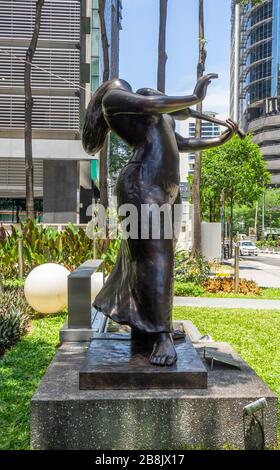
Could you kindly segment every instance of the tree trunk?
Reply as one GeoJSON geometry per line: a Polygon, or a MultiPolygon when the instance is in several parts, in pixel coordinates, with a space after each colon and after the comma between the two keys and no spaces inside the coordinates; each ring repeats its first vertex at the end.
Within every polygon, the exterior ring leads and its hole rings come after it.
{"type": "MultiPolygon", "coordinates": [[[[200,196],[201,174],[201,152],[196,152],[194,171],[192,195],[193,203],[193,212],[194,216],[193,223],[194,224],[193,231],[194,235],[193,244],[193,254],[201,251],[201,217],[200,196]]],[[[206,56],[204,28],[204,4],[203,0],[199,0],[199,61],[197,67],[197,78],[202,77],[205,69],[206,56]]],[[[196,124],[196,133],[195,131],[196,138],[201,138],[201,133],[202,125],[201,120],[196,119],[196,124]]],[[[197,104],[197,111],[201,113],[202,111],[202,103],[197,104]]]]}
{"type": "MultiPolygon", "coordinates": [[[[103,82],[109,80],[110,74],[109,49],[108,37],[107,36],[105,18],[105,8],[106,0],[98,0],[99,15],[101,38],[104,70],[103,71],[103,82]]],[[[104,206],[107,210],[108,204],[108,138],[107,138],[103,147],[100,152],[99,165],[99,176],[100,198],[100,204],[104,206]]]]}
{"type": "Polygon", "coordinates": [[[230,252],[231,258],[233,255],[233,209],[234,199],[233,192],[232,190],[230,197],[230,252]]]}
{"type": "Polygon", "coordinates": [[[166,32],[167,16],[167,12],[168,0],[160,0],[160,15],[159,30],[158,53],[158,60],[157,83],[157,89],[165,94],[166,65],[167,60],[166,45],[166,32]]]}
{"type": "Polygon", "coordinates": [[[215,213],[215,209],[213,211],[213,207],[215,208],[215,205],[213,200],[210,200],[209,205],[209,221],[210,223],[213,222],[213,212],[215,213]]]}
{"type": "Polygon", "coordinates": [[[26,53],[26,59],[24,77],[25,103],[25,128],[24,132],[25,140],[25,162],[26,184],[26,206],[27,218],[34,219],[34,185],[33,166],[32,143],[32,118],[33,102],[31,85],[32,65],[33,60],[36,50],[40,31],[42,12],[45,0],[37,0],[36,5],[36,10],[35,23],[33,33],[29,47],[26,53]]]}
{"type": "Polygon", "coordinates": [[[108,140],[108,136],[107,136],[103,147],[100,152],[99,169],[99,175],[100,197],[100,204],[104,206],[106,210],[108,207],[108,140]]]}
{"type": "Polygon", "coordinates": [[[103,71],[103,82],[109,80],[110,73],[109,54],[109,44],[106,30],[105,15],[105,10],[106,0],[98,0],[99,16],[100,25],[101,41],[102,45],[103,61],[104,70],[103,71]]]}

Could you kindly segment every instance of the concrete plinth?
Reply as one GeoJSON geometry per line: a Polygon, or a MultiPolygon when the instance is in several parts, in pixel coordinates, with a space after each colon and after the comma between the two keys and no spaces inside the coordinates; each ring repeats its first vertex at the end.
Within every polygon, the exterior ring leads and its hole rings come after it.
{"type": "MultiPolygon", "coordinates": [[[[213,371],[208,369],[208,388],[200,390],[184,390],[180,389],[164,390],[79,390],[79,370],[86,356],[86,343],[65,343],[58,351],[31,402],[31,444],[34,449],[89,449],[110,450],[179,449],[186,446],[198,446],[214,449],[230,444],[237,448],[243,448],[243,407],[258,398],[265,397],[269,403],[264,413],[266,447],[274,446],[276,442],[277,398],[246,363],[225,343],[211,343],[211,347],[217,347],[219,351],[230,353],[240,362],[240,370],[224,366],[216,365],[213,371]]],[[[200,343],[198,349],[201,356],[204,345],[200,343]]]]}

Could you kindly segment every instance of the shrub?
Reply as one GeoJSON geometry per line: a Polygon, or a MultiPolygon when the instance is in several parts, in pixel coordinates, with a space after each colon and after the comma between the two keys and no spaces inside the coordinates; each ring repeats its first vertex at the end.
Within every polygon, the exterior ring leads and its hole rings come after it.
{"type": "Polygon", "coordinates": [[[200,286],[194,283],[190,282],[175,282],[174,285],[174,295],[181,296],[190,296],[197,297],[203,294],[204,293],[204,289],[200,286]]]}
{"type": "Polygon", "coordinates": [[[191,282],[197,285],[201,285],[206,281],[210,274],[210,266],[208,262],[207,262],[202,255],[198,255],[194,256],[185,251],[177,251],[175,255],[175,280],[178,282],[191,282]]]}
{"type": "Polygon", "coordinates": [[[2,354],[19,340],[20,336],[25,333],[28,326],[28,322],[31,315],[31,309],[25,301],[23,291],[19,289],[12,289],[1,294],[0,299],[0,354],[2,354]]]}
{"type": "MultiPolygon", "coordinates": [[[[208,279],[204,284],[204,287],[208,292],[215,293],[219,292],[230,293],[234,292],[234,278],[230,277],[224,278],[226,277],[216,277],[212,279],[208,279]]],[[[250,294],[253,295],[261,295],[261,290],[258,286],[254,281],[249,281],[245,279],[239,279],[239,293],[246,295],[250,294]]]]}
{"type": "Polygon", "coordinates": [[[274,240],[270,235],[268,238],[269,239],[263,239],[256,242],[256,246],[261,249],[269,249],[278,248],[280,245],[280,240],[279,236],[278,238],[274,240]]]}
{"type": "Polygon", "coordinates": [[[24,286],[25,280],[23,279],[5,279],[3,283],[5,289],[6,290],[4,291],[11,290],[22,287],[24,286]]]}
{"type": "MultiPolygon", "coordinates": [[[[94,246],[96,258],[105,258],[105,268],[108,274],[111,270],[115,260],[119,245],[119,240],[97,239],[94,241],[88,237],[84,229],[81,228],[77,229],[71,223],[61,232],[54,228],[40,226],[34,221],[29,220],[24,224],[20,223],[20,230],[22,234],[24,265],[24,275],[26,275],[35,267],[43,263],[54,262],[63,265],[70,270],[73,270],[84,262],[94,257],[94,246]]],[[[1,272],[5,278],[12,278],[18,276],[18,241],[20,234],[16,227],[11,225],[11,234],[8,233],[0,226],[0,264],[1,272]]]]}

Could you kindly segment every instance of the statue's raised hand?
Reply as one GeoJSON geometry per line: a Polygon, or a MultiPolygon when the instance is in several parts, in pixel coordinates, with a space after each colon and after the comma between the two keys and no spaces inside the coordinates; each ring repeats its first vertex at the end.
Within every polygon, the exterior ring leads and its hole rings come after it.
{"type": "Polygon", "coordinates": [[[210,84],[212,79],[214,79],[218,78],[218,74],[211,73],[202,77],[198,80],[194,90],[194,94],[202,101],[206,97],[207,89],[210,84]]]}
{"type": "MultiPolygon", "coordinates": [[[[233,120],[229,119],[228,118],[225,122],[226,127],[227,125],[227,130],[221,134],[220,138],[222,143],[224,143],[231,139],[235,134],[240,134],[238,133],[243,131],[240,131],[238,126],[233,120]]],[[[241,138],[243,138],[242,136],[241,138]]]]}

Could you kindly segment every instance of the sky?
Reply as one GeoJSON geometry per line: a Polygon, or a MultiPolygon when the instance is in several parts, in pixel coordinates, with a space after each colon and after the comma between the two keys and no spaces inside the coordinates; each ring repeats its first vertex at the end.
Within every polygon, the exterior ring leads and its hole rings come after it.
{"type": "MultiPolygon", "coordinates": [[[[159,0],[122,0],[123,10],[122,30],[120,36],[120,77],[128,81],[136,92],[137,88],[147,87],[156,88],[158,35],[159,21],[159,0]]],[[[168,0],[167,49],[168,59],[166,67],[166,93],[172,95],[184,95],[192,92],[196,82],[196,69],[198,58],[198,0],[168,0]]],[[[214,72],[219,74],[219,78],[211,83],[203,109],[214,111],[226,118],[229,113],[230,46],[230,0],[205,0],[205,30],[207,53],[206,73],[214,72]]]]}

